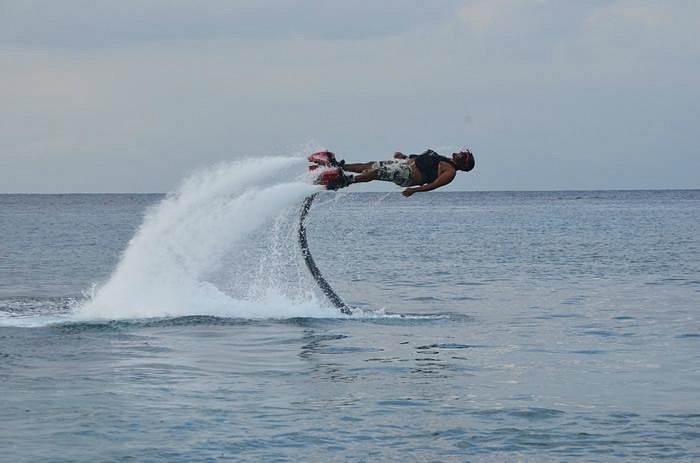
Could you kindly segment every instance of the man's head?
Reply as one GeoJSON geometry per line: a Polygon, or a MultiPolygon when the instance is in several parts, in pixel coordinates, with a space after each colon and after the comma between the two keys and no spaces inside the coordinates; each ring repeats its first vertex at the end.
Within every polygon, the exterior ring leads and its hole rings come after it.
{"type": "Polygon", "coordinates": [[[468,149],[452,154],[453,160],[459,169],[466,172],[470,171],[474,168],[475,164],[475,160],[472,152],[468,149]]]}

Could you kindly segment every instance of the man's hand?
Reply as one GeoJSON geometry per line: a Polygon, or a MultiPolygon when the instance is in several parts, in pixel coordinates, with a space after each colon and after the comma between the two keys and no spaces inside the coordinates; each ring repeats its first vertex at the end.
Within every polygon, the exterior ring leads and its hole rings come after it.
{"type": "Polygon", "coordinates": [[[403,190],[402,195],[406,197],[410,197],[411,195],[417,191],[417,190],[410,188],[405,188],[407,189],[403,190]]]}

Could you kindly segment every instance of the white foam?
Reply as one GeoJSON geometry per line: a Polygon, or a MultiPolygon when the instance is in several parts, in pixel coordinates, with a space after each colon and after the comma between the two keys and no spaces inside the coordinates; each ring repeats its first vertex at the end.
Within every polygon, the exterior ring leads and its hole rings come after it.
{"type": "MultiPolygon", "coordinates": [[[[118,265],[107,282],[94,288],[88,300],[76,309],[74,319],[110,319],[205,315],[252,318],[319,317],[336,317],[339,312],[316,298],[306,285],[297,284],[294,292],[287,287],[276,287],[274,282],[285,278],[267,278],[261,289],[261,272],[294,272],[292,262],[271,262],[260,242],[254,235],[268,235],[276,220],[286,217],[296,217],[301,200],[320,189],[305,180],[303,159],[291,157],[274,157],[226,163],[198,172],[184,181],[181,187],[148,212],[142,224],[124,252],[118,265]],[[299,171],[297,179],[289,182],[289,172],[299,171]],[[255,268],[263,260],[269,268],[255,268]],[[249,260],[231,258],[237,255],[248,256],[249,260]],[[227,272],[229,263],[236,270],[227,272]]],[[[289,233],[279,233],[272,240],[289,239],[289,233]]]]}

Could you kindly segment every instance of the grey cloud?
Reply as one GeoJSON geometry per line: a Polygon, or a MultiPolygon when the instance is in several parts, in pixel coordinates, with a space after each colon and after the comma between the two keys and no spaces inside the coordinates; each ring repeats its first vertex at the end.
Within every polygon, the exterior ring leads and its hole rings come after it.
{"type": "Polygon", "coordinates": [[[88,47],[116,46],[158,40],[225,38],[243,38],[274,39],[297,38],[353,39],[392,35],[438,22],[452,16],[461,2],[457,0],[442,0],[431,2],[420,0],[392,0],[343,2],[316,0],[240,0],[236,1],[218,0],[199,1],[193,0],[67,0],[58,2],[47,0],[6,1],[0,8],[0,42],[9,45],[88,47]]]}
{"type": "Polygon", "coordinates": [[[210,162],[242,156],[296,152],[311,139],[353,160],[375,159],[397,150],[415,151],[429,147],[446,150],[470,144],[477,154],[478,168],[473,175],[460,177],[453,187],[475,189],[620,188],[697,187],[698,141],[700,95],[695,89],[700,78],[697,35],[698,7],[684,0],[635,2],[625,0],[578,2],[506,0],[450,2],[291,2],[195,2],[155,0],[151,2],[3,2],[0,20],[0,189],[7,191],[163,191],[172,187],[187,171],[210,162]]]}

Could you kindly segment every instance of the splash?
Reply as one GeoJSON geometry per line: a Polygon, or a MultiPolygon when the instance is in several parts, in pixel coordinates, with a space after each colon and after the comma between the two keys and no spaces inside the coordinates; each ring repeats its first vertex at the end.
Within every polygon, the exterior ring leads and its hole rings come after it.
{"type": "Polygon", "coordinates": [[[76,319],[105,319],[164,317],[190,315],[206,315],[253,318],[310,316],[331,317],[338,316],[338,312],[317,299],[311,289],[312,285],[299,268],[295,239],[290,239],[294,232],[295,220],[301,200],[320,188],[310,184],[303,174],[289,182],[289,172],[304,172],[299,158],[274,157],[222,164],[197,173],[186,179],[178,190],[148,212],[142,224],[124,252],[118,265],[108,281],[93,290],[88,300],[73,313],[76,319]]]}

